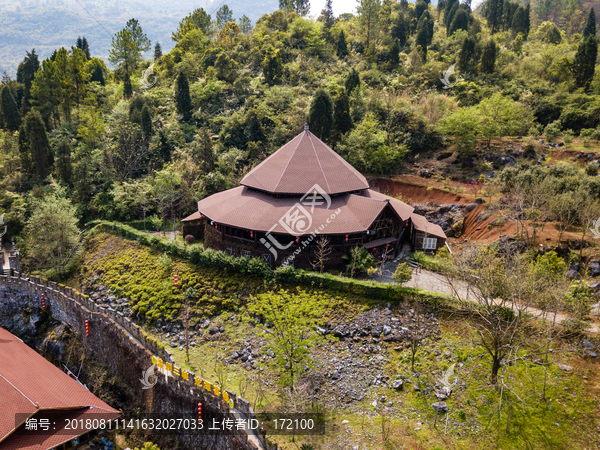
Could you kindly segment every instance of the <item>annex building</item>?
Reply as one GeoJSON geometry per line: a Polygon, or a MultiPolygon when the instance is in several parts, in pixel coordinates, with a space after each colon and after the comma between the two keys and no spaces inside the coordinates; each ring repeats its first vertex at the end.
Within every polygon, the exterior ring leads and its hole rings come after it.
{"type": "Polygon", "coordinates": [[[236,188],[217,193],[198,202],[198,211],[183,219],[185,235],[192,235],[197,239],[204,239],[204,246],[225,251],[233,255],[264,258],[272,267],[288,264],[304,268],[311,267],[320,239],[324,237],[331,252],[327,266],[340,267],[347,262],[341,258],[354,247],[362,246],[379,259],[386,253],[388,259],[396,256],[404,244],[417,250],[434,251],[445,245],[446,235],[440,226],[427,221],[425,217],[414,213],[414,208],[401,201],[370,189],[367,179],[346,161],[313,134],[306,125],[303,131],[249,172],[236,188]]]}
{"type": "Polygon", "coordinates": [[[112,420],[120,417],[120,413],[92,394],[87,388],[55,366],[7,330],[0,328],[0,446],[1,450],[46,450],[50,449],[63,450],[79,448],[90,448],[85,444],[96,435],[96,428],[86,426],[88,418],[91,424],[97,424],[99,419],[112,420]],[[73,426],[75,420],[83,426],[73,426]]]}

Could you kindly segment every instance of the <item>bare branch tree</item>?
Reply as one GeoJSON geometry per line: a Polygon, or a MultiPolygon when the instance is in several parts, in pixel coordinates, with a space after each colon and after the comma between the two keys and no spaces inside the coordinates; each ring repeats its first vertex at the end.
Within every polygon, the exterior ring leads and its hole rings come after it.
{"type": "Polygon", "coordinates": [[[314,254],[316,261],[311,263],[314,270],[320,269],[319,270],[321,274],[324,269],[326,263],[331,257],[332,249],[329,245],[330,241],[327,237],[321,236],[317,241],[317,248],[314,254]]]}

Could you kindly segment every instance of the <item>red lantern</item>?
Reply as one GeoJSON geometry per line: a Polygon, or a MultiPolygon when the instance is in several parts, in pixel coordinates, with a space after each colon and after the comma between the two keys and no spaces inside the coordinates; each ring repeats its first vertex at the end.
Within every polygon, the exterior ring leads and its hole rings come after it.
{"type": "Polygon", "coordinates": [[[177,287],[178,287],[178,276],[176,273],[174,276],[174,286],[177,287]]]}
{"type": "Polygon", "coordinates": [[[45,296],[46,295],[42,293],[41,295],[42,307],[44,309],[46,309],[45,296]]]}
{"type": "Polygon", "coordinates": [[[347,244],[348,240],[348,235],[345,235],[345,241],[347,244]]]}
{"type": "Polygon", "coordinates": [[[299,236],[297,236],[295,241],[297,242],[295,243],[299,243],[299,236]]]}
{"type": "Polygon", "coordinates": [[[253,231],[250,231],[250,235],[252,239],[254,236],[253,231]]]}
{"type": "Polygon", "coordinates": [[[218,230],[218,223],[215,222],[215,229],[218,230]]]}
{"type": "Polygon", "coordinates": [[[85,320],[85,326],[86,332],[86,336],[89,337],[89,321],[87,320],[85,320]]]}
{"type": "Polygon", "coordinates": [[[386,243],[386,247],[390,247],[390,246],[389,242],[387,245],[386,243]]]}
{"type": "Polygon", "coordinates": [[[199,424],[202,420],[202,403],[198,403],[198,412],[199,424]]]}

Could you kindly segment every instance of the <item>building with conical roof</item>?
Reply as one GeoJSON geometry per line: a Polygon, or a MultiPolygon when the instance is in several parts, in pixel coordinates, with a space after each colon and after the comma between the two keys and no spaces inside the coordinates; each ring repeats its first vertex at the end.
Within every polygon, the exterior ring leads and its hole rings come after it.
{"type": "Polygon", "coordinates": [[[273,267],[285,264],[292,264],[298,267],[311,267],[320,239],[325,237],[331,253],[327,265],[340,267],[343,263],[342,257],[356,246],[363,246],[377,258],[393,258],[405,242],[420,250],[435,250],[445,244],[446,236],[440,227],[427,221],[425,217],[415,214],[413,208],[399,200],[369,189],[369,183],[365,177],[305,127],[303,131],[249,172],[236,188],[217,193],[198,202],[198,211],[183,220],[185,235],[204,236],[205,246],[226,251],[232,255],[261,257],[273,267]]]}

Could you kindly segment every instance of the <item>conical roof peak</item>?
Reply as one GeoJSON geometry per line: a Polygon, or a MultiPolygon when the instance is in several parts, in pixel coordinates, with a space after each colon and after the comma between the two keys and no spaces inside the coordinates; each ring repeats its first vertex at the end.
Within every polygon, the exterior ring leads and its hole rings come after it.
{"type": "Polygon", "coordinates": [[[303,131],[253,169],[242,179],[241,185],[275,194],[295,194],[302,195],[306,193],[317,183],[327,194],[336,194],[366,189],[370,186],[365,177],[322,141],[309,131],[307,124],[303,131]]]}

